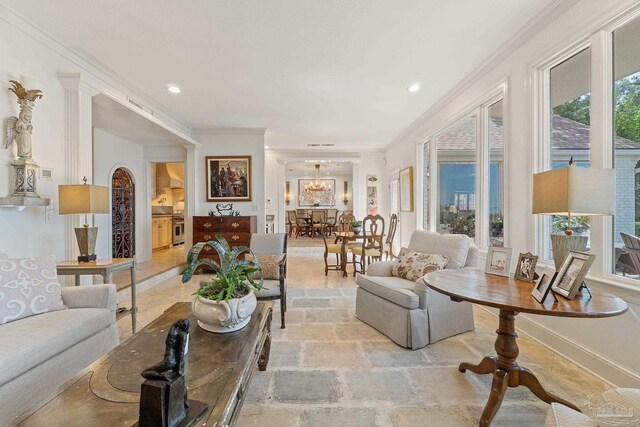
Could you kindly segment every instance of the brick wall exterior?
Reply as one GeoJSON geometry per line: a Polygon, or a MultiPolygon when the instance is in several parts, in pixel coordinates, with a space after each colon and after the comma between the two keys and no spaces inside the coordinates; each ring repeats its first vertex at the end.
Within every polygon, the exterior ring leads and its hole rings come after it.
{"type": "Polygon", "coordinates": [[[618,155],[615,160],[616,180],[616,206],[614,222],[614,241],[616,246],[622,246],[622,240],[620,237],[620,232],[624,232],[635,236],[635,209],[636,205],[635,194],[635,171],[636,165],[640,157],[634,156],[618,155]]]}

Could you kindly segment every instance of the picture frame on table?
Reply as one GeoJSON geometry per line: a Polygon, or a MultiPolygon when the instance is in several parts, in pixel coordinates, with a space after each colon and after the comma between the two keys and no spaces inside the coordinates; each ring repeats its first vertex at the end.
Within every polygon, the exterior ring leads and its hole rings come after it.
{"type": "Polygon", "coordinates": [[[529,252],[525,253],[520,253],[517,261],[516,268],[514,276],[515,279],[527,282],[533,282],[536,277],[535,268],[539,257],[529,252]]]}
{"type": "Polygon", "coordinates": [[[252,201],[251,183],[252,181],[251,168],[251,156],[206,156],[205,160],[206,186],[206,194],[207,202],[252,201]]]}
{"type": "Polygon", "coordinates": [[[570,300],[574,298],[578,292],[589,270],[595,259],[595,255],[581,252],[569,252],[560,269],[552,285],[552,290],[570,300]]]}
{"type": "Polygon", "coordinates": [[[543,304],[545,300],[551,291],[552,285],[557,273],[554,268],[550,267],[546,267],[535,282],[531,293],[534,299],[543,304]]]}
{"type": "Polygon", "coordinates": [[[487,257],[485,265],[485,273],[488,274],[498,275],[508,277],[510,273],[511,261],[512,263],[513,248],[499,247],[488,247],[487,257]]]}

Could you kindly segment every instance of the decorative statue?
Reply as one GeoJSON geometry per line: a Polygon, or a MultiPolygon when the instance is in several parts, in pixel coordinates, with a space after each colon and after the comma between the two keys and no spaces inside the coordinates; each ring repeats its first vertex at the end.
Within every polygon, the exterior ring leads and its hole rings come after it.
{"type": "Polygon", "coordinates": [[[18,82],[14,80],[10,80],[13,86],[10,90],[17,96],[20,109],[19,117],[11,117],[7,119],[6,130],[6,138],[4,148],[8,149],[15,140],[18,150],[18,158],[27,160],[32,158],[32,150],[31,137],[33,127],[31,123],[32,117],[32,111],[35,104],[35,100],[42,97],[42,92],[37,89],[27,90],[18,82]]]}
{"type": "Polygon", "coordinates": [[[146,380],[141,387],[140,409],[138,427],[174,427],[182,423],[185,419],[189,420],[188,425],[204,413],[208,409],[207,405],[200,402],[192,402],[197,405],[195,410],[191,410],[192,406],[187,397],[187,389],[185,379],[185,367],[187,356],[189,333],[192,322],[188,319],[180,319],[173,324],[169,330],[165,342],[166,346],[163,360],[143,371],[141,375],[146,380]]]}

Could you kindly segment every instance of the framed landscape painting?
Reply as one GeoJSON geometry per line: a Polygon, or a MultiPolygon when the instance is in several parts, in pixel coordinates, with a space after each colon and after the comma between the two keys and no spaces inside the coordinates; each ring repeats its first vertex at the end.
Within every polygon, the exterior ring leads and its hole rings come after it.
{"type": "Polygon", "coordinates": [[[410,166],[400,171],[399,177],[400,185],[400,210],[404,212],[413,212],[414,208],[413,191],[413,168],[410,166]]]}
{"type": "Polygon", "coordinates": [[[213,202],[238,201],[251,201],[251,156],[207,156],[205,160],[207,202],[213,202]]]}

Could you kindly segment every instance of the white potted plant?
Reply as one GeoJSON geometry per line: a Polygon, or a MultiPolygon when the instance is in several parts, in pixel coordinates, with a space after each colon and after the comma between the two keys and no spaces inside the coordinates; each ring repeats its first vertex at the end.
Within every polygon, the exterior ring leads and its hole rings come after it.
{"type": "Polygon", "coordinates": [[[253,279],[253,274],[261,269],[257,258],[249,248],[244,246],[239,246],[232,249],[223,236],[217,234],[216,241],[198,243],[191,248],[187,257],[187,266],[182,274],[182,283],[190,281],[197,268],[203,265],[213,268],[216,274],[207,282],[203,281],[199,290],[194,293],[196,296],[192,304],[192,309],[199,326],[208,331],[218,333],[227,333],[239,330],[248,324],[257,305],[257,300],[253,291],[261,289],[262,285],[253,279]],[[218,252],[220,263],[209,259],[198,259],[199,254],[205,245],[210,245],[218,252]],[[239,258],[244,252],[253,255],[254,262],[239,258]]]}

